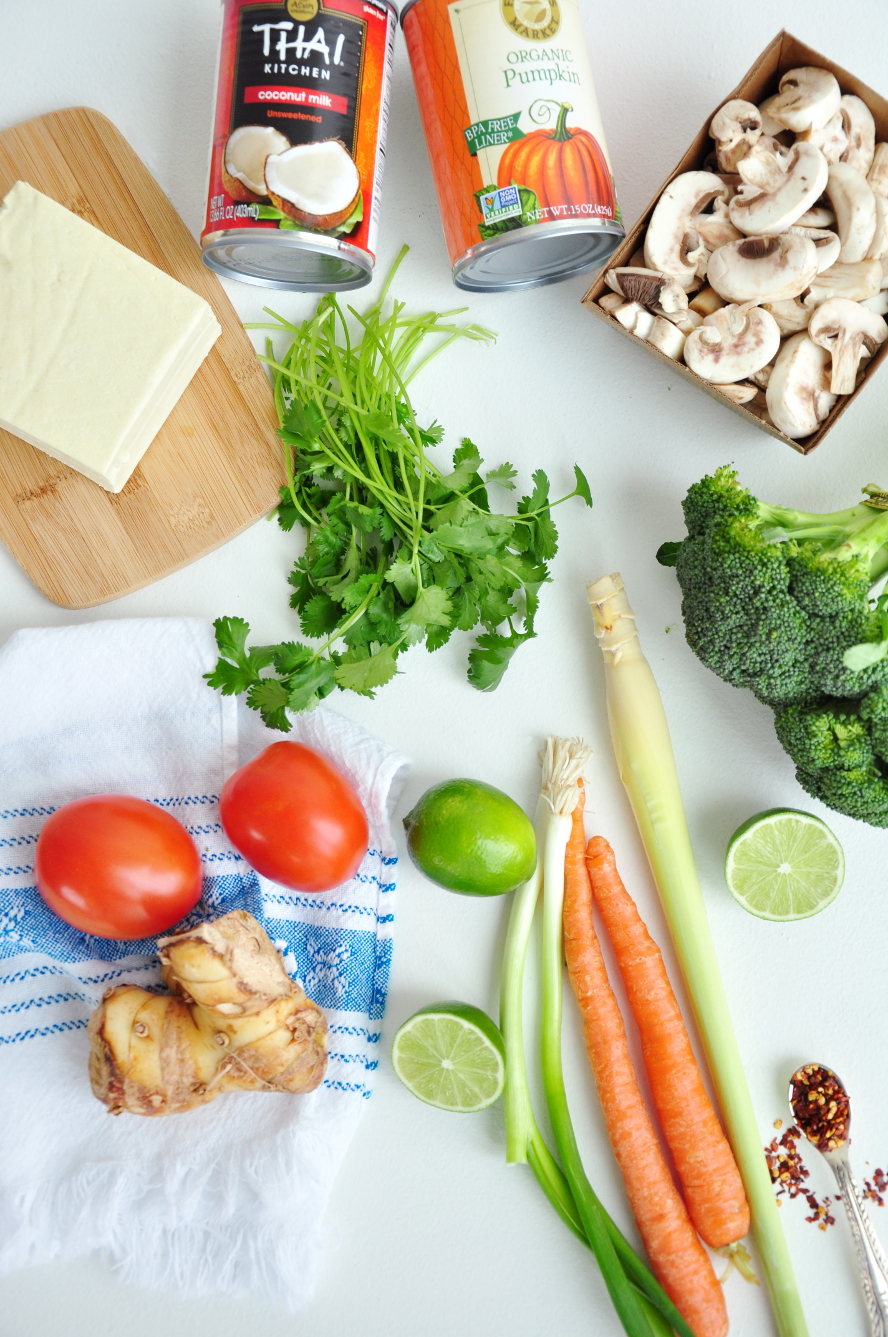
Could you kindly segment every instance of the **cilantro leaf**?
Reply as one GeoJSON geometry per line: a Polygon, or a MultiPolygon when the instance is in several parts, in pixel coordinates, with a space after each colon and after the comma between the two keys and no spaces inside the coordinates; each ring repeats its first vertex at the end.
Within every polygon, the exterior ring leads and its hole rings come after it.
{"type": "Polygon", "coordinates": [[[374,695],[374,689],[385,684],[393,678],[397,671],[395,650],[392,646],[385,646],[371,654],[351,651],[341,658],[339,665],[335,668],[334,677],[339,686],[370,697],[374,695]]]}
{"type": "Polygon", "coordinates": [[[451,601],[444,589],[433,585],[420,590],[415,602],[400,618],[400,624],[406,634],[407,643],[412,644],[422,639],[427,628],[431,626],[448,626],[451,622],[451,601]]]}
{"type": "Polygon", "coordinates": [[[307,636],[320,639],[333,632],[343,616],[343,607],[332,599],[327,593],[319,592],[307,600],[301,611],[300,622],[303,633],[307,636]]]}
{"type": "Polygon", "coordinates": [[[492,691],[498,687],[515,651],[528,639],[530,635],[513,632],[508,636],[492,633],[483,633],[477,637],[476,645],[469,653],[469,682],[480,691],[492,691]]]}
{"type": "Polygon", "coordinates": [[[576,482],[575,494],[583,500],[589,508],[593,508],[593,501],[589,484],[585,475],[578,465],[574,464],[574,470],[576,482]]]}
{"type": "Polygon", "coordinates": [[[510,463],[506,462],[496,468],[488,471],[485,476],[486,483],[496,482],[500,486],[508,490],[515,490],[515,484],[513,480],[517,477],[517,472],[510,463]]]}
{"type": "Polygon", "coordinates": [[[288,733],[292,726],[286,712],[289,695],[285,686],[278,678],[267,678],[255,683],[249,690],[246,703],[252,708],[260,712],[264,721],[269,727],[288,733]]]}
{"type": "Polygon", "coordinates": [[[398,557],[390,563],[385,579],[393,584],[405,603],[412,603],[415,598],[418,585],[417,578],[411,562],[407,558],[398,557]]]}

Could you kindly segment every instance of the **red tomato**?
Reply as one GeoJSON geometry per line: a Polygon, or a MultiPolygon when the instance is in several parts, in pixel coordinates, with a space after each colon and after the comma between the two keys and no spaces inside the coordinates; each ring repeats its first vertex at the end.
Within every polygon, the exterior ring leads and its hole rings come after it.
{"type": "Polygon", "coordinates": [[[50,908],[69,924],[98,937],[120,940],[149,938],[172,927],[192,909],[201,895],[202,873],[200,854],[186,830],[174,817],[150,802],[124,795],[99,795],[72,801],[55,811],[42,826],[36,847],[35,876],[38,890],[50,908]]]}
{"type": "Polygon", "coordinates": [[[342,773],[321,752],[296,742],[282,741],[272,744],[228,779],[220,798],[221,823],[233,845],[259,873],[287,887],[304,892],[323,892],[352,878],[366,852],[369,838],[368,820],[359,798],[342,773]]]}

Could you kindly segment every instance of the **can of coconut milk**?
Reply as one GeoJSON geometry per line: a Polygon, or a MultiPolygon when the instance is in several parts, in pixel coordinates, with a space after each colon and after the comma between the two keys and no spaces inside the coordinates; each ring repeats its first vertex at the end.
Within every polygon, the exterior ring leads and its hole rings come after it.
{"type": "Polygon", "coordinates": [[[408,0],[401,15],[455,283],[463,289],[486,291],[531,287],[557,281],[604,263],[625,236],[576,0],[408,0]]]}
{"type": "Polygon", "coordinates": [[[223,0],[223,23],[206,221],[201,242],[204,263],[221,275],[268,287],[305,291],[345,290],[369,284],[374,264],[397,11],[390,0],[223,0]]]}

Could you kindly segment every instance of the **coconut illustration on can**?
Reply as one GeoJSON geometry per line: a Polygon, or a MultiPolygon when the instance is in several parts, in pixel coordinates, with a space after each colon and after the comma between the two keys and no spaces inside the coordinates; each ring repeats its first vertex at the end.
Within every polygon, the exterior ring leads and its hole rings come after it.
{"type": "Polygon", "coordinates": [[[397,13],[391,0],[225,0],[206,222],[201,241],[204,263],[221,274],[256,284],[305,291],[341,290],[364,286],[372,276],[397,13]]]}
{"type": "Polygon", "coordinates": [[[401,15],[455,283],[464,289],[492,291],[550,283],[604,263],[624,234],[576,0],[407,0],[401,15]]]}
{"type": "Polygon", "coordinates": [[[265,161],[271,155],[279,155],[291,147],[289,140],[281,133],[269,126],[246,125],[237,129],[228,137],[223,154],[221,174],[223,186],[233,199],[240,202],[258,202],[269,199],[265,179],[265,161]]]}
{"type": "Polygon", "coordinates": [[[360,179],[356,163],[340,140],[332,139],[290,147],[278,154],[268,157],[265,162],[265,179],[270,200],[283,214],[306,227],[322,231],[330,231],[343,226],[354,215],[361,198],[360,179]]]}

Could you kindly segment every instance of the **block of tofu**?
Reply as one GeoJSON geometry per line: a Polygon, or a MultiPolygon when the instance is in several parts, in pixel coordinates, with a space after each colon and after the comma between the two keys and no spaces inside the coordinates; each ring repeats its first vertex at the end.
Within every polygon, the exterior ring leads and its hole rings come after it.
{"type": "Polygon", "coordinates": [[[0,426],[115,493],[120,491],[220,334],[220,326],[207,301],[66,208],[19,180],[7,193],[0,207],[0,426]]]}

